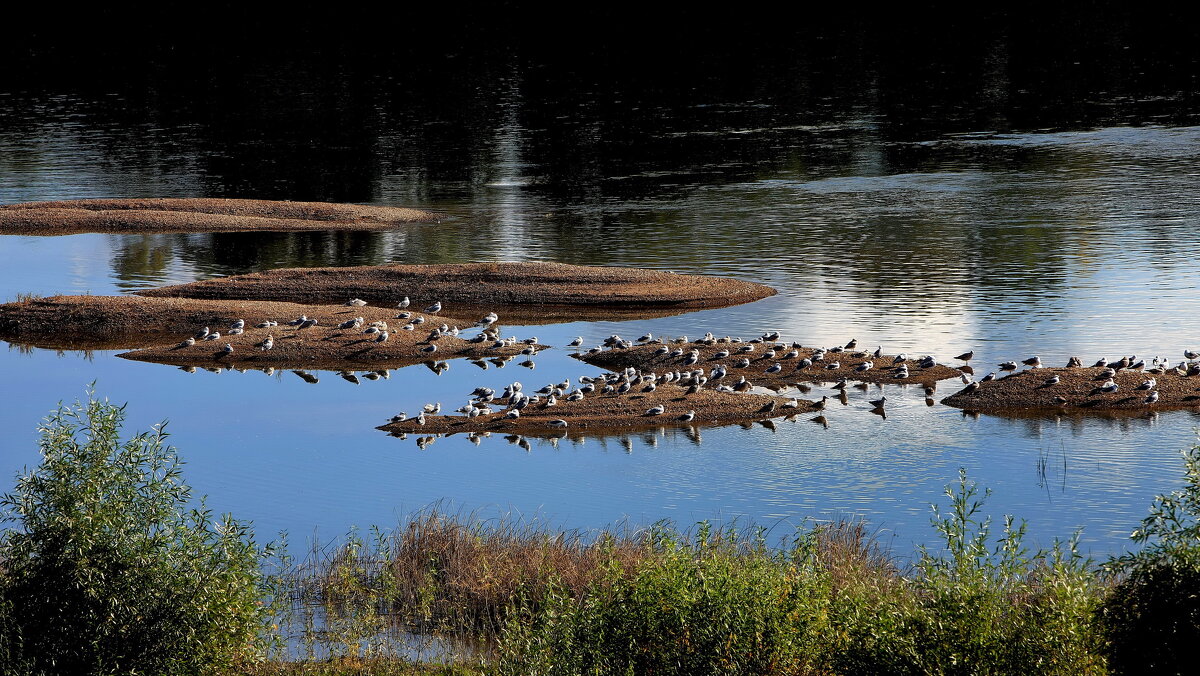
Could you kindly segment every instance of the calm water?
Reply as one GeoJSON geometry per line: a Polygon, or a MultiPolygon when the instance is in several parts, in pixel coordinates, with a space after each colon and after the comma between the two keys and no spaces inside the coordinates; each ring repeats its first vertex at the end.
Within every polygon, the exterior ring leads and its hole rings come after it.
{"type": "MultiPolygon", "coordinates": [[[[379,234],[350,233],[0,237],[0,300],[22,293],[111,293],[284,266],[527,260],[638,266],[741,277],[774,285],[781,294],[750,305],[658,319],[513,328],[560,347],[578,334],[592,344],[612,333],[754,335],[770,329],[807,344],[860,343],[949,357],[974,348],[978,368],[1039,353],[1048,363],[1132,354],[1177,358],[1200,345],[1196,225],[1200,219],[1200,118],[1195,107],[1194,62],[1125,34],[1097,53],[1070,42],[1053,56],[994,34],[931,59],[940,66],[906,71],[887,51],[850,40],[815,40],[804,49],[772,49],[770,71],[730,53],[720,67],[667,65],[659,78],[614,57],[610,69],[547,60],[542,53],[464,47],[410,70],[385,55],[265,56],[255,66],[187,65],[187,87],[170,61],[130,81],[104,72],[82,83],[47,66],[45,81],[19,78],[0,88],[0,203],[80,197],[209,196],[320,199],[429,207],[453,213],[452,220],[379,234]]],[[[13,345],[0,353],[0,487],[36,456],[34,425],[61,399],[76,398],[92,380],[101,394],[129,405],[131,431],[164,419],[188,464],[187,477],[213,508],[253,520],[260,534],[337,536],[351,525],[385,524],[434,502],[491,516],[503,512],[583,529],[627,521],[748,519],[785,529],[810,517],[865,515],[902,554],[932,537],[927,510],[961,467],[993,492],[989,511],[1024,516],[1039,544],[1082,528],[1084,547],[1099,555],[1119,551],[1154,495],[1179,484],[1178,450],[1193,443],[1200,418],[1186,411],[1117,418],[971,418],[943,405],[927,406],[919,389],[889,387],[887,419],[868,413],[875,387],[828,413],[828,429],[808,421],[600,439],[534,443],[528,452],[496,436],[476,446],[457,436],[421,448],[373,429],[394,413],[437,400],[456,408],[476,385],[542,384],[597,371],[553,349],[539,354],[533,371],[511,364],[485,371],[459,360],[441,377],[418,365],[357,386],[327,372],[311,385],[289,373],[198,373],[116,359],[111,352],[59,353],[13,345]]]]}

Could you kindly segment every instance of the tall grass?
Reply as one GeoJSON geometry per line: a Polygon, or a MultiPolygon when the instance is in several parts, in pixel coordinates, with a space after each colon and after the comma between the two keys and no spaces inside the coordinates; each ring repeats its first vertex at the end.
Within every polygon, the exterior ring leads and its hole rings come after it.
{"type": "Polygon", "coordinates": [[[435,512],[420,514],[392,533],[350,538],[341,548],[311,556],[292,576],[295,602],[307,610],[306,638],[327,643],[324,655],[381,657],[395,629],[450,638],[466,648],[465,657],[504,674],[711,673],[1103,673],[1103,640],[1093,616],[1109,586],[1095,566],[1075,553],[1072,540],[1042,552],[1030,552],[1023,546],[1024,528],[1010,519],[997,537],[978,516],[983,505],[976,486],[963,478],[948,490],[949,510],[933,519],[944,545],[937,550],[920,550],[913,565],[901,567],[860,522],[846,521],[803,529],[777,544],[760,528],[720,528],[703,523],[684,531],[664,522],[644,530],[607,531],[587,536],[506,522],[487,522],[435,512]],[[325,612],[325,630],[316,631],[313,607],[325,612]]]}

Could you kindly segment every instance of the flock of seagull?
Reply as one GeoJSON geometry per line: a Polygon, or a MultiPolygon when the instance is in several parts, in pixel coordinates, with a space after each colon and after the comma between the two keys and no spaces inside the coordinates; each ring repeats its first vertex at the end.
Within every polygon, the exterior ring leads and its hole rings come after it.
{"type": "MultiPolygon", "coordinates": [[[[480,333],[466,342],[473,343],[490,343],[489,347],[493,349],[508,347],[520,344],[525,345],[520,354],[530,356],[536,354],[539,340],[535,337],[519,341],[516,337],[501,338],[495,326],[499,319],[498,313],[490,312],[473,326],[481,328],[480,333]]],[[[390,336],[387,321],[377,320],[367,323],[362,316],[347,320],[336,325],[335,329],[354,331],[361,329],[361,333],[376,343],[388,342],[390,336]]],[[[423,355],[433,357],[438,351],[437,339],[447,336],[459,337],[461,328],[444,323],[433,328],[423,341],[425,345],[418,349],[423,355]]],[[[426,322],[426,317],[407,310],[412,303],[406,295],[396,306],[400,311],[394,318],[406,320],[399,330],[414,331],[420,325],[426,322]]],[[[222,334],[205,326],[193,336],[187,338],[175,347],[180,348],[190,347],[199,342],[221,340],[222,334]]],[[[310,328],[319,324],[317,319],[302,315],[286,323],[298,331],[310,328]]],[[[242,334],[245,329],[245,319],[236,319],[224,335],[229,336],[242,334]]],[[[272,350],[275,346],[274,334],[269,334],[266,338],[254,345],[262,351],[272,350]]],[[[436,315],[444,308],[440,300],[423,309],[422,315],[436,315]]],[[[350,307],[364,307],[368,302],[354,297],[343,305],[350,307]]],[[[255,325],[259,329],[278,327],[279,321],[267,320],[255,325]]],[[[222,355],[232,354],[234,350],[232,343],[226,342],[220,351],[222,355]]],[[[446,366],[439,366],[438,370],[446,370],[446,366]]]]}
{"type": "MultiPolygon", "coordinates": [[[[579,377],[577,387],[569,380],[548,384],[530,395],[517,380],[497,392],[488,386],[474,389],[465,405],[455,410],[469,419],[501,413],[504,419],[519,419],[528,408],[549,409],[562,401],[575,402],[595,393],[619,396],[632,392],[649,393],[665,383],[685,387],[690,395],[709,385],[719,392],[748,392],[753,386],[743,375],[733,380],[724,364],[717,364],[707,371],[702,367],[656,372],[629,367],[619,372],[579,377]]],[[[1155,376],[1170,372],[1183,376],[1200,376],[1200,353],[1184,350],[1185,361],[1173,367],[1166,358],[1156,357],[1149,364],[1133,355],[1111,362],[1104,358],[1093,364],[1104,380],[1093,392],[1110,393],[1120,389],[1114,378],[1119,371],[1144,371],[1149,377],[1134,388],[1151,405],[1160,399],[1155,376]]],[[[587,356],[645,345],[661,345],[653,354],[682,358],[682,367],[693,367],[701,360],[698,349],[687,349],[688,337],[660,338],[648,333],[632,341],[614,334],[581,354],[587,356]]],[[[769,332],[748,341],[733,337],[716,338],[711,332],[693,342],[697,345],[727,345],[715,355],[716,359],[754,353],[761,344],[770,358],[799,358],[801,345],[779,343],[779,332],[769,332]]],[[[540,346],[536,337],[518,341],[515,337],[501,338],[495,326],[500,316],[491,311],[475,325],[482,330],[467,342],[490,344],[494,349],[524,343],[523,355],[534,355],[540,346]]],[[[798,369],[819,365],[829,370],[841,368],[837,354],[858,349],[858,341],[853,339],[845,344],[816,350],[798,363],[798,369]]],[[[362,316],[335,325],[338,330],[359,331],[376,343],[386,342],[390,335],[386,321],[366,322],[362,316]]],[[[443,324],[431,330],[419,351],[430,356],[437,354],[439,337],[460,335],[460,328],[443,324]]],[[[973,381],[963,372],[964,393],[969,393],[996,379],[1000,373],[1020,368],[1015,360],[999,364],[999,370],[973,381]]],[[[406,297],[398,304],[395,319],[406,320],[399,330],[413,331],[427,319],[408,310],[412,302],[406,297]]],[[[441,414],[441,402],[426,405],[412,418],[402,412],[390,418],[392,423],[409,421],[425,426],[428,416],[441,414]]],[[[817,401],[802,403],[793,397],[779,408],[820,414],[827,407],[828,395],[817,401]]],[[[221,340],[222,334],[206,327],[180,343],[180,347],[221,340]]],[[[890,366],[897,379],[908,379],[908,354],[895,355],[890,366]]],[[[884,354],[881,345],[872,353],[857,353],[870,359],[855,366],[856,371],[869,371],[884,354]]],[[[303,315],[286,323],[298,331],[318,325],[318,321],[303,315]]],[[[246,322],[240,318],[231,324],[224,336],[240,335],[245,331],[246,322]]],[[[644,417],[653,418],[669,414],[664,403],[645,410],[644,417]]],[[[687,424],[696,418],[694,409],[673,414],[673,420],[687,424]]],[[[254,346],[265,352],[274,348],[275,337],[272,332],[254,346]]],[[[842,403],[847,404],[845,377],[832,385],[842,403]]],[[[883,415],[887,397],[868,401],[874,413],[883,415]]],[[[1041,357],[1035,355],[1019,363],[1031,369],[1043,368],[1041,357]]],[[[565,430],[570,423],[561,417],[547,421],[548,427],[565,430]]],[[[424,309],[422,315],[436,315],[444,309],[440,300],[424,309]]],[[[918,359],[921,368],[930,368],[937,363],[931,354],[918,359]]],[[[1053,387],[1063,380],[1057,373],[1043,381],[1043,387],[1053,387]]],[[[954,357],[968,366],[975,353],[971,351],[954,357]]],[[[360,308],[368,303],[354,297],[344,305],[360,308]]],[[[280,323],[267,319],[255,328],[274,328],[280,323]]],[[[566,346],[579,349],[585,342],[578,336],[566,346]]],[[[1079,357],[1070,358],[1067,368],[1084,366],[1079,357]]],[[[749,366],[750,356],[742,356],[733,367],[749,366]]],[[[233,344],[226,341],[220,354],[233,354],[233,344]]],[[[764,372],[770,374],[783,370],[777,361],[764,372]]],[[[436,374],[449,367],[445,362],[434,362],[436,374]]],[[[357,384],[358,376],[342,371],[342,377],[357,384]]],[[[925,395],[931,398],[937,385],[925,385],[925,395]]],[[[377,370],[364,377],[387,377],[377,370]]],[[[1068,401],[1059,395],[1054,402],[1064,405],[1068,401]]],[[[797,385],[803,393],[811,390],[807,386],[797,385]]],[[[772,401],[768,412],[774,412],[776,404],[772,401]]],[[[854,386],[866,390],[865,382],[854,386]]]]}
{"type": "MultiPolygon", "coordinates": [[[[1183,377],[1200,376],[1200,353],[1190,350],[1184,350],[1185,360],[1172,367],[1170,358],[1155,356],[1149,364],[1135,355],[1126,356],[1114,362],[1102,357],[1091,366],[1102,369],[1094,379],[1102,382],[1092,390],[1092,394],[1116,393],[1121,387],[1114,379],[1120,371],[1144,372],[1150,376],[1134,387],[1134,392],[1144,396],[1143,403],[1149,405],[1157,403],[1161,397],[1156,388],[1158,384],[1157,376],[1169,373],[1183,377]]],[[[963,381],[966,385],[960,393],[977,392],[985,383],[993,381],[998,377],[998,372],[994,371],[976,381],[971,381],[964,373],[963,381]]],[[[1035,355],[1020,362],[1031,369],[1043,368],[1043,364],[1039,356],[1035,355]]],[[[1043,380],[1041,387],[1052,387],[1061,383],[1062,379],[1059,373],[1043,380]]],[[[1017,361],[1008,361],[999,364],[1000,371],[1014,371],[1018,369],[1017,361]]],[[[1081,368],[1085,365],[1079,357],[1070,357],[1065,368],[1081,368]]],[[[1065,405],[1070,402],[1062,395],[1053,398],[1055,405],[1065,405]]]]}
{"type": "MultiPolygon", "coordinates": [[[[591,394],[622,396],[629,393],[652,393],[662,384],[674,384],[686,388],[685,397],[711,384],[716,392],[737,393],[749,391],[755,386],[744,376],[720,384],[730,374],[723,364],[718,364],[706,373],[704,368],[671,370],[661,373],[631,367],[597,376],[579,376],[579,387],[573,387],[570,379],[546,385],[532,395],[525,393],[520,382],[510,383],[499,393],[488,387],[477,387],[469,396],[467,403],[454,411],[466,415],[467,419],[501,413],[504,419],[520,419],[522,411],[532,406],[542,410],[556,406],[559,400],[578,401],[591,394]]],[[[583,354],[594,355],[606,349],[620,350],[639,345],[662,344],[659,354],[689,355],[682,365],[691,367],[698,362],[698,351],[684,352],[682,346],[672,349],[667,345],[685,345],[689,342],[686,336],[670,339],[657,338],[648,332],[633,342],[612,335],[583,354]]],[[[779,350],[788,349],[778,342],[779,332],[770,332],[748,341],[733,337],[717,338],[711,333],[696,341],[697,345],[714,345],[719,343],[740,344],[739,352],[752,352],[757,344],[772,343],[771,347],[779,350]]],[[[802,402],[794,397],[777,406],[781,410],[793,409],[797,413],[819,413],[826,410],[828,395],[815,402],[802,402]]],[[[442,405],[438,403],[426,404],[414,418],[403,412],[392,417],[389,423],[412,421],[419,426],[427,423],[426,416],[440,413],[442,405]]],[[[857,339],[846,344],[818,350],[812,357],[801,361],[810,364],[824,360],[826,354],[836,354],[857,348],[857,339]]],[[[843,404],[847,403],[847,379],[839,378],[833,386],[843,404]]],[[[644,417],[651,418],[666,415],[668,410],[663,403],[645,410],[644,417]]],[[[883,415],[887,397],[869,401],[872,412],[883,415]]],[[[673,417],[676,421],[686,423],[694,421],[697,412],[688,410],[673,417]]],[[[558,417],[547,422],[551,428],[566,429],[571,423],[558,417]]],[[[907,374],[906,355],[900,355],[893,360],[907,374]]],[[[775,413],[777,404],[772,400],[760,413],[775,413]]],[[[936,362],[928,355],[921,358],[921,366],[927,368],[936,362]]],[[[566,346],[576,348],[583,345],[583,337],[577,337],[566,346]]],[[[800,345],[793,342],[789,355],[798,357],[800,345]]],[[[883,354],[880,346],[873,355],[878,358],[883,354]]],[[[974,355],[967,353],[958,358],[968,360],[974,355]]],[[[807,386],[799,385],[801,392],[811,391],[807,386]]],[[[933,387],[926,387],[926,394],[932,394],[933,387]]]]}

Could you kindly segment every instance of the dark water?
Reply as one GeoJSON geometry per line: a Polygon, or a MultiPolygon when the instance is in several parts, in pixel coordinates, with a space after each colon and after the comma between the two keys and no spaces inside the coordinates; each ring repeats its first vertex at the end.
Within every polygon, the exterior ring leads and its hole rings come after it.
{"type": "MultiPolygon", "coordinates": [[[[981,368],[1036,353],[1049,363],[1133,353],[1177,359],[1200,344],[1196,226],[1200,216],[1200,128],[1195,57],[1178,24],[1157,33],[1123,21],[1053,17],[1040,26],[996,20],[933,39],[902,40],[877,25],[809,26],[765,40],[712,41],[715,28],[647,43],[555,40],[545,44],[520,31],[507,40],[491,32],[387,47],[338,43],[231,54],[193,42],[103,48],[82,63],[73,50],[7,48],[15,67],[0,77],[0,203],[82,197],[205,196],[332,200],[429,207],[454,214],[447,222],[378,233],[0,237],[0,299],[27,293],[110,293],[284,266],[535,259],[739,276],[773,285],[781,294],[750,305],[643,321],[578,323],[513,329],[559,347],[578,334],[591,344],[612,333],[754,335],[770,329],[807,344],[861,343],[949,358],[973,348],[981,368]]],[[[81,396],[86,382],[128,407],[137,429],[165,418],[189,466],[188,477],[214,508],[254,520],[263,538],[278,530],[335,536],[351,525],[383,524],[440,499],[455,509],[522,514],[567,527],[595,527],[619,521],[750,519],[784,528],[810,517],[865,515],[904,553],[932,537],[927,509],[961,467],[994,491],[990,511],[1024,516],[1039,544],[1082,528],[1085,547],[1100,555],[1118,551],[1155,494],[1177,486],[1180,449],[1194,441],[1198,415],[1188,411],[1115,418],[971,418],[944,406],[927,406],[919,390],[889,387],[886,420],[867,412],[878,391],[857,392],[821,426],[804,419],[772,429],[737,427],[517,447],[495,437],[475,446],[456,436],[421,449],[372,429],[394,413],[437,400],[456,408],[476,385],[541,384],[596,371],[556,350],[540,353],[535,370],[455,364],[441,377],[418,365],[357,386],[325,372],[314,386],[288,373],[194,373],[116,359],[109,352],[63,353],[12,346],[0,355],[1,476],[37,461],[34,426],[57,400],[81,396]]]]}

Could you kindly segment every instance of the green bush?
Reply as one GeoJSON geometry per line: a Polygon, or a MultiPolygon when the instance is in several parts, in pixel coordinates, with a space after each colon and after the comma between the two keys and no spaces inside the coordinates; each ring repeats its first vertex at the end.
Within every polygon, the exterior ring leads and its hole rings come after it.
{"type": "Polygon", "coordinates": [[[604,579],[578,599],[565,592],[550,595],[533,611],[514,613],[500,641],[499,672],[519,674],[761,674],[791,672],[802,662],[812,623],[820,621],[823,593],[815,589],[822,577],[797,574],[805,562],[792,561],[787,553],[770,550],[760,538],[746,538],[731,531],[713,531],[704,523],[690,541],[671,528],[655,532],[655,555],[634,571],[624,570],[614,562],[604,579]]]}
{"type": "Polygon", "coordinates": [[[122,442],[119,437],[125,408],[97,400],[89,390],[87,402],[60,407],[39,426],[42,464],[18,477],[14,491],[0,499],[5,529],[0,535],[0,605],[8,605],[0,646],[14,663],[25,662],[26,673],[83,674],[198,674],[256,659],[267,610],[261,600],[268,591],[259,568],[260,552],[247,526],[227,516],[217,519],[202,506],[190,510],[191,490],[181,477],[181,464],[161,425],[122,442]]]}
{"type": "Polygon", "coordinates": [[[1112,568],[1123,577],[1099,613],[1107,635],[1109,664],[1115,673],[1191,673],[1195,666],[1200,636],[1200,443],[1184,451],[1185,485],[1183,489],[1156,497],[1149,514],[1132,534],[1133,541],[1146,545],[1140,551],[1114,560],[1112,568]]]}

